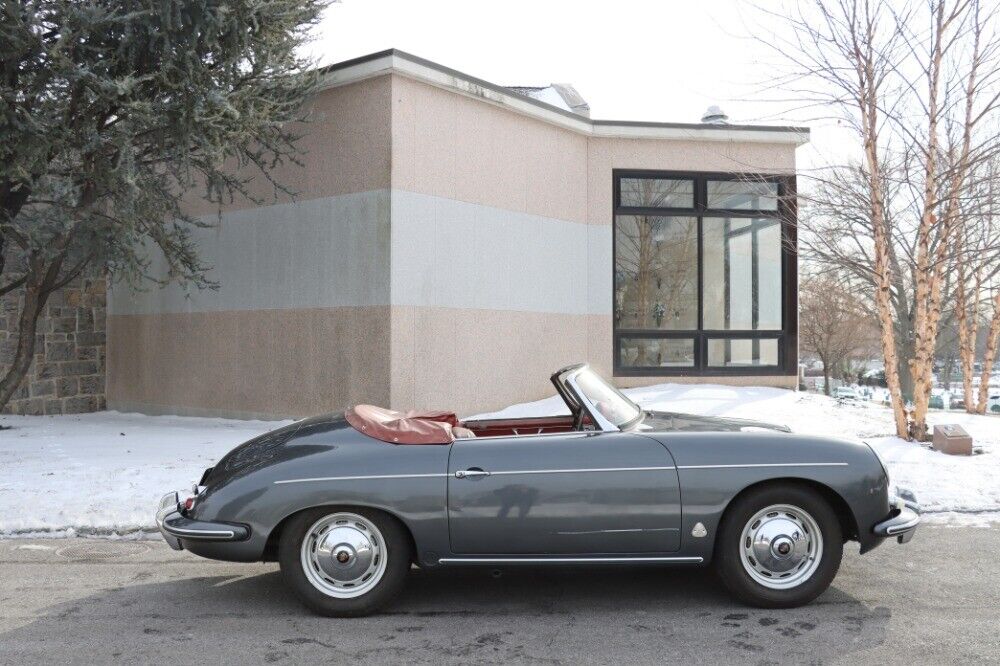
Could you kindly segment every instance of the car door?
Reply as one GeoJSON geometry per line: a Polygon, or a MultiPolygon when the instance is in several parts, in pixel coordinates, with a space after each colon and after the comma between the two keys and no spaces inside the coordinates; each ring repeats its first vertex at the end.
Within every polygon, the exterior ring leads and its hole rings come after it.
{"type": "Polygon", "coordinates": [[[679,550],[681,509],[678,476],[670,453],[657,440],[629,432],[575,432],[569,433],[455,440],[449,456],[448,510],[451,545],[455,554],[537,555],[541,554],[664,553],[679,550]]]}

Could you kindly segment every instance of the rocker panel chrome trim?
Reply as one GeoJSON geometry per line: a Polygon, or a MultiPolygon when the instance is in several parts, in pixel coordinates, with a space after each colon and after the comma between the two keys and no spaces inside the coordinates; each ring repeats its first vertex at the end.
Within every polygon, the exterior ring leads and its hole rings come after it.
{"type": "Polygon", "coordinates": [[[550,557],[508,557],[498,558],[458,557],[456,558],[442,558],[438,560],[439,564],[516,564],[520,563],[535,564],[553,563],[558,564],[593,563],[624,563],[635,562],[639,563],[652,562],[703,563],[703,557],[550,557]]]}

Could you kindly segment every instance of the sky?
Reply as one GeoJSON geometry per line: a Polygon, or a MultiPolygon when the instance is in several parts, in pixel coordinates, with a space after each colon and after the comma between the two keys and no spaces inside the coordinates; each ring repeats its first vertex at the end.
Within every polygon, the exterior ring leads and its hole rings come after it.
{"type": "MultiPolygon", "coordinates": [[[[809,125],[812,131],[810,144],[799,149],[797,157],[801,173],[848,158],[856,148],[854,137],[834,120],[819,117],[815,110],[792,111],[796,103],[767,101],[775,95],[766,91],[782,61],[772,49],[751,34],[773,42],[780,25],[747,0],[705,0],[696,3],[677,0],[576,0],[506,0],[502,2],[475,0],[342,0],[328,8],[308,50],[320,64],[328,64],[394,47],[499,85],[546,85],[553,82],[573,84],[591,106],[591,116],[598,119],[697,122],[710,104],[720,105],[734,123],[809,125]]],[[[778,10],[778,0],[760,0],[760,5],[778,10]]]]}

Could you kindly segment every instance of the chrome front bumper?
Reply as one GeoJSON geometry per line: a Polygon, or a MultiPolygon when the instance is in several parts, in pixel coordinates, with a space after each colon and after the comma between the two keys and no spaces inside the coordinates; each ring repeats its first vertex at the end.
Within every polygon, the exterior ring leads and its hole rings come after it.
{"type": "MultiPolygon", "coordinates": [[[[899,543],[907,543],[912,537],[921,520],[920,506],[913,500],[896,497],[890,501],[894,508],[891,517],[875,525],[873,530],[876,535],[883,537],[895,537],[899,543]]],[[[909,497],[913,497],[912,493],[906,493],[909,497]]]]}
{"type": "Polygon", "coordinates": [[[240,541],[249,537],[249,529],[241,525],[194,520],[183,515],[178,492],[174,491],[166,494],[161,498],[155,519],[157,527],[164,539],[173,550],[183,550],[181,539],[203,541],[240,541]]]}

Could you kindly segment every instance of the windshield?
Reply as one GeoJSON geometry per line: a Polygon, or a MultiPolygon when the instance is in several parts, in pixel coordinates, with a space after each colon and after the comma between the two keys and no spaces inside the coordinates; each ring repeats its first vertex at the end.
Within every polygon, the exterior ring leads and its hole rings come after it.
{"type": "Polygon", "coordinates": [[[585,368],[574,378],[577,385],[584,396],[601,414],[605,418],[619,428],[637,419],[642,413],[641,409],[614,387],[610,385],[603,379],[589,368],[585,368]]]}

